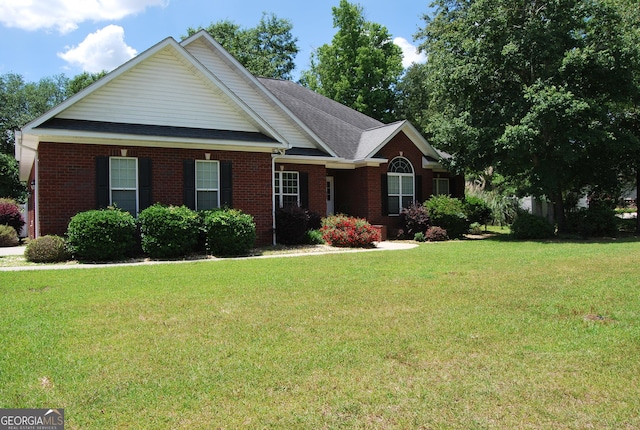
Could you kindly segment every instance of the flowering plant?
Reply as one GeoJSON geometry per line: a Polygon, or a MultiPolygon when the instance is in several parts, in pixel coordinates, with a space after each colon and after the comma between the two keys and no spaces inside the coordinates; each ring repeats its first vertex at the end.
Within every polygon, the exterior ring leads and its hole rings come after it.
{"type": "Polygon", "coordinates": [[[324,241],[332,246],[341,247],[370,247],[375,246],[374,242],[380,241],[381,239],[379,230],[375,229],[366,219],[351,217],[341,214],[328,217],[322,220],[322,226],[321,230],[324,241]]]}

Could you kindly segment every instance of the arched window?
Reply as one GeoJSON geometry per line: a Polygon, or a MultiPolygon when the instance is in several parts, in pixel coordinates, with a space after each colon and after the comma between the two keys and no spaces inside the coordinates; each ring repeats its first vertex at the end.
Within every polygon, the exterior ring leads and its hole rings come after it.
{"type": "Polygon", "coordinates": [[[401,157],[397,157],[389,163],[387,174],[388,215],[398,215],[403,208],[412,204],[415,200],[415,184],[414,170],[412,165],[408,159],[401,157]]]}

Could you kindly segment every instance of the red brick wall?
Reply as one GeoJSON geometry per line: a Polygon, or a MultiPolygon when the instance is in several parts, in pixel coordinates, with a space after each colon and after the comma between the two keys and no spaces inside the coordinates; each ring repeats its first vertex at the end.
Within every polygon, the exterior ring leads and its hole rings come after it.
{"type": "Polygon", "coordinates": [[[232,162],[233,181],[233,206],[253,216],[255,220],[258,234],[258,245],[271,244],[272,210],[271,187],[271,158],[269,153],[231,152],[200,150],[94,145],[50,143],[44,142],[39,145],[39,190],[40,234],[64,234],[71,217],[79,212],[96,208],[96,186],[95,157],[100,156],[120,156],[120,149],[128,149],[127,156],[152,158],[152,201],[166,204],[181,205],[183,201],[183,159],[205,159],[205,153],[209,153],[212,160],[224,160],[232,162]]]}

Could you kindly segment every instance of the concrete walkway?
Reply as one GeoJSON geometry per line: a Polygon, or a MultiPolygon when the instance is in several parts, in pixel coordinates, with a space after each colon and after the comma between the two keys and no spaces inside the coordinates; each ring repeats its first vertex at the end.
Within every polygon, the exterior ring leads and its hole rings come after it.
{"type": "MultiPolygon", "coordinates": [[[[278,253],[274,254],[244,257],[228,258],[204,257],[200,259],[170,260],[148,260],[125,263],[103,263],[93,264],[89,263],[83,264],[71,262],[56,264],[30,265],[6,267],[0,267],[0,271],[54,270],[71,269],[86,269],[116,267],[149,265],[164,264],[176,264],[200,262],[251,259],[278,258],[344,253],[359,252],[391,251],[406,250],[419,246],[415,243],[403,242],[393,242],[386,241],[379,242],[375,248],[331,248],[321,247],[316,251],[307,249],[303,252],[278,253]]],[[[0,248],[0,256],[24,255],[25,246],[0,248]]]]}

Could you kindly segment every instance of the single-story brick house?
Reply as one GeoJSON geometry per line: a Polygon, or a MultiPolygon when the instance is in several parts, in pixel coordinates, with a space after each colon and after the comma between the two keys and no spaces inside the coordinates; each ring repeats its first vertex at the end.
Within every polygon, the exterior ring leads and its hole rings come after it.
{"type": "Polygon", "coordinates": [[[19,161],[21,179],[29,182],[32,191],[28,204],[29,237],[65,233],[70,218],[77,212],[114,205],[136,214],[155,202],[206,209],[230,205],[254,216],[260,245],[273,241],[274,208],[294,203],[320,214],[345,213],[394,229],[402,206],[438,193],[462,194],[464,190],[464,178],[450,175],[439,162],[442,157],[407,120],[387,125],[313,92],[293,82],[254,77],[203,30],[181,42],[168,37],[16,132],[16,157],[19,161]]]}

